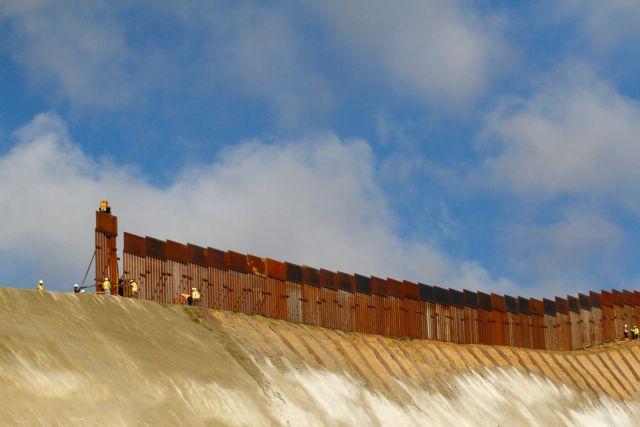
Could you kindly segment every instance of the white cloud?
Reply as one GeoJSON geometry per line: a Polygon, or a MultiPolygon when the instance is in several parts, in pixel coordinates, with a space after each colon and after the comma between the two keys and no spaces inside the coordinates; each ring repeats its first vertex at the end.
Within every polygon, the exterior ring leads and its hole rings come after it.
{"type": "Polygon", "coordinates": [[[4,21],[11,30],[7,45],[14,59],[24,67],[32,81],[47,92],[55,92],[57,96],[67,99],[80,106],[92,105],[110,107],[128,102],[134,97],[137,89],[131,80],[127,69],[137,64],[138,59],[127,46],[123,29],[116,19],[108,2],[96,1],[86,2],[25,0],[18,2],[3,2],[0,6],[0,22],[4,21]]]}
{"type": "Polygon", "coordinates": [[[411,1],[398,5],[387,2],[319,2],[315,5],[286,4],[265,6],[254,4],[228,4],[219,1],[143,2],[135,6],[119,2],[92,0],[80,3],[68,1],[25,0],[0,4],[0,21],[7,29],[8,39],[5,48],[24,69],[30,81],[47,94],[53,93],[73,106],[125,109],[133,103],[139,107],[174,96],[198,97],[213,103],[222,96],[240,96],[245,99],[262,101],[283,125],[289,126],[331,110],[336,96],[385,83],[427,102],[450,106],[465,104],[481,93],[507,59],[505,43],[499,35],[501,19],[483,15],[461,4],[445,1],[411,1]]]}
{"type": "Polygon", "coordinates": [[[615,201],[636,210],[640,209],[640,195],[627,185],[640,180],[640,139],[640,105],[634,100],[623,96],[584,66],[574,64],[567,66],[547,80],[533,96],[506,104],[491,116],[486,130],[488,138],[496,141],[497,153],[486,160],[482,173],[495,187],[510,190],[526,197],[537,196],[548,198],[560,195],[569,195],[615,201]]]}
{"type": "Polygon", "coordinates": [[[635,0],[602,1],[594,0],[565,0],[556,2],[552,6],[560,18],[569,16],[578,17],[581,28],[593,47],[602,52],[612,49],[625,40],[637,40],[640,35],[640,3],[635,0]]]}
{"type": "Polygon", "coordinates": [[[502,239],[506,247],[510,268],[519,277],[527,277],[531,283],[535,283],[537,294],[547,296],[566,293],[576,294],[576,290],[610,288],[620,280],[620,274],[611,260],[616,258],[625,239],[623,230],[591,208],[580,206],[575,206],[560,210],[560,218],[548,224],[536,224],[520,223],[506,227],[507,231],[502,239]],[[608,277],[608,283],[601,282],[603,277],[608,277]]]}
{"type": "Polygon", "coordinates": [[[561,290],[574,293],[576,288],[605,288],[624,284],[618,255],[627,241],[625,230],[630,220],[640,212],[640,195],[632,184],[640,180],[640,104],[622,95],[584,64],[567,63],[541,81],[529,98],[507,100],[489,116],[481,146],[488,151],[482,165],[471,177],[469,182],[497,190],[505,194],[518,196],[513,205],[514,216],[503,228],[502,232],[508,264],[515,277],[522,277],[541,290],[561,290]],[[625,213],[614,217],[615,210],[625,213]]]}
{"type": "Polygon", "coordinates": [[[133,7],[128,4],[95,0],[82,2],[62,1],[26,0],[22,2],[0,4],[0,22],[7,25],[9,38],[6,46],[13,59],[25,69],[30,81],[47,94],[54,93],[58,98],[78,107],[96,107],[121,110],[134,104],[140,109],[156,98],[197,97],[214,102],[223,94],[265,101],[267,106],[284,125],[292,125],[308,113],[322,111],[330,104],[331,97],[324,81],[307,63],[304,38],[293,29],[288,9],[254,6],[226,5],[221,2],[202,3],[195,1],[177,3],[145,2],[133,7]]]}
{"type": "Polygon", "coordinates": [[[364,76],[377,75],[381,77],[389,74],[397,86],[421,99],[449,106],[467,102],[482,92],[491,80],[492,74],[504,67],[509,57],[507,45],[499,34],[503,22],[496,17],[483,16],[472,9],[457,2],[436,0],[428,1],[413,0],[396,3],[381,0],[361,2],[324,1],[316,6],[343,38],[349,48],[349,55],[362,61],[358,74],[364,76]]]}
{"type": "Polygon", "coordinates": [[[188,167],[168,188],[153,187],[128,166],[90,159],[70,140],[63,122],[53,114],[41,114],[16,133],[17,143],[0,161],[0,175],[11,178],[0,189],[0,199],[10,201],[0,212],[0,223],[11,225],[0,230],[0,250],[31,265],[18,271],[28,284],[43,275],[62,287],[80,279],[92,250],[94,210],[100,198],[110,198],[122,231],[233,250],[331,269],[439,283],[444,285],[487,289],[506,288],[511,284],[503,279],[496,284],[478,264],[452,260],[432,244],[402,240],[395,234],[394,217],[375,181],[374,157],[367,143],[360,140],[343,141],[332,135],[318,135],[299,141],[248,141],[228,150],[214,164],[188,167]]]}

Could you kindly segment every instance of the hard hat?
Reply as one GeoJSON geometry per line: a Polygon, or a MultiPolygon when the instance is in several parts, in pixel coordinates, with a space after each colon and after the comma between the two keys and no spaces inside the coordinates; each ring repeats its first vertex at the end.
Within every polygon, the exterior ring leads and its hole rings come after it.
{"type": "Polygon", "coordinates": [[[195,289],[197,288],[192,288],[193,291],[197,290],[195,289]]]}
{"type": "Polygon", "coordinates": [[[77,288],[79,285],[78,284],[74,284],[74,288],[77,288]]]}
{"type": "Polygon", "coordinates": [[[39,280],[39,283],[41,284],[44,282],[41,280],[39,280]]]}
{"type": "Polygon", "coordinates": [[[108,277],[105,277],[104,280],[108,280],[108,277]]]}

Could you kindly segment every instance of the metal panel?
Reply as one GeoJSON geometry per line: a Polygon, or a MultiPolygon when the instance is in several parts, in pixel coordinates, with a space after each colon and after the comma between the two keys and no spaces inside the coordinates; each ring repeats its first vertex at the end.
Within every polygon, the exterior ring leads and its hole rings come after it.
{"type": "Polygon", "coordinates": [[[155,239],[147,236],[145,239],[146,241],[146,252],[147,256],[160,260],[165,260],[165,242],[160,240],[155,239]]]}
{"type": "Polygon", "coordinates": [[[590,301],[588,296],[583,294],[578,294],[578,299],[580,319],[580,327],[579,332],[581,335],[581,339],[583,348],[591,347],[593,345],[594,337],[594,329],[592,317],[590,301]]]}
{"type": "Polygon", "coordinates": [[[476,292],[471,291],[464,289],[463,291],[464,301],[464,305],[471,308],[476,309],[478,308],[478,297],[476,292]]]}
{"type": "Polygon", "coordinates": [[[491,300],[491,295],[481,292],[477,292],[478,300],[478,308],[480,308],[489,311],[492,309],[491,300]]]}
{"type": "Polygon", "coordinates": [[[478,343],[478,332],[477,309],[466,305],[463,308],[464,315],[463,319],[464,325],[464,343],[473,344],[478,343]]]}
{"type": "MultiPolygon", "coordinates": [[[[275,295],[277,299],[276,304],[276,318],[284,320],[289,320],[289,311],[288,313],[289,305],[289,297],[288,290],[286,284],[283,280],[269,278],[269,281],[273,282],[273,287],[275,290],[275,295]]],[[[282,268],[284,271],[284,264],[280,263],[282,264],[282,268]]]]}
{"type": "Polygon", "coordinates": [[[117,236],[117,232],[118,228],[117,223],[117,217],[108,213],[96,211],[96,224],[95,231],[112,237],[117,236]]]}
{"type": "Polygon", "coordinates": [[[544,315],[544,309],[543,302],[539,300],[534,298],[530,298],[529,301],[529,313],[532,314],[540,316],[544,315]]]}
{"type": "MultiPolygon", "coordinates": [[[[228,279],[226,270],[223,268],[219,268],[210,265],[208,268],[208,281],[211,285],[213,289],[211,289],[212,297],[212,306],[217,309],[228,309],[229,304],[228,301],[228,279]]],[[[210,252],[208,247],[207,252],[208,256],[207,258],[210,264],[212,260],[219,261],[216,254],[215,258],[209,256],[210,252]]],[[[222,264],[224,267],[224,258],[222,258],[222,264]]]]}
{"type": "Polygon", "coordinates": [[[543,298],[543,306],[544,314],[546,315],[555,317],[557,312],[556,308],[556,304],[554,300],[546,299],[548,298],[543,298]]]}
{"type": "Polygon", "coordinates": [[[354,280],[353,276],[346,273],[341,272],[337,272],[336,277],[336,282],[339,290],[353,293],[355,287],[354,280]]]}
{"type": "Polygon", "coordinates": [[[207,266],[207,261],[205,252],[205,248],[195,245],[189,244],[187,245],[188,251],[188,262],[195,265],[203,266],[207,266]]]}
{"type": "Polygon", "coordinates": [[[608,306],[612,307],[613,305],[613,297],[611,293],[606,291],[602,290],[600,294],[601,294],[601,302],[603,306],[608,306]]]}
{"type": "Polygon", "coordinates": [[[579,308],[578,299],[575,297],[567,295],[569,310],[576,313],[579,313],[579,308]]]}
{"type": "Polygon", "coordinates": [[[505,300],[505,308],[507,312],[516,313],[518,312],[517,298],[507,295],[504,296],[505,300]]]}
{"type": "Polygon", "coordinates": [[[232,251],[227,251],[225,257],[225,266],[227,270],[231,270],[236,271],[242,273],[247,273],[247,260],[246,256],[247,255],[232,251]]]}
{"type": "MultiPolygon", "coordinates": [[[[321,312],[321,326],[331,328],[338,328],[339,323],[337,317],[337,307],[338,301],[337,294],[338,290],[325,286],[324,287],[324,282],[321,288],[321,299],[322,303],[321,312]]],[[[321,283],[323,280],[323,272],[326,270],[321,270],[321,283]]]]}
{"type": "Polygon", "coordinates": [[[426,301],[430,303],[435,303],[435,299],[433,286],[428,285],[420,283],[419,285],[420,287],[420,292],[421,300],[426,301]]]}
{"type": "Polygon", "coordinates": [[[591,323],[592,335],[592,345],[597,346],[603,344],[602,323],[603,323],[602,318],[602,310],[600,307],[592,306],[591,315],[591,319],[592,325],[591,323]]]}
{"type": "Polygon", "coordinates": [[[298,265],[287,262],[285,262],[286,280],[292,282],[299,283],[303,283],[303,276],[302,267],[298,265]]]}
{"type": "Polygon", "coordinates": [[[187,246],[183,244],[174,241],[168,240],[165,245],[165,255],[166,259],[178,262],[185,264],[189,262],[189,252],[187,246]]]}
{"type": "Polygon", "coordinates": [[[451,304],[457,307],[464,307],[465,305],[464,300],[464,296],[463,292],[449,288],[449,300],[451,304]]]}
{"type": "Polygon", "coordinates": [[[444,305],[448,305],[450,304],[449,297],[449,290],[438,286],[433,286],[434,298],[434,302],[438,304],[444,305]]]}
{"type": "Polygon", "coordinates": [[[320,272],[318,269],[306,266],[303,266],[303,283],[316,287],[320,287],[320,272]]]}
{"type": "Polygon", "coordinates": [[[209,247],[206,249],[207,265],[210,267],[215,268],[219,270],[225,270],[225,252],[214,248],[209,247]]]}
{"type": "MultiPolygon", "coordinates": [[[[287,313],[287,320],[294,322],[302,322],[303,318],[302,307],[302,284],[287,280],[285,283],[286,289],[287,313]]],[[[300,268],[299,272],[300,274],[299,278],[302,282],[302,271],[300,268]]]]}
{"type": "Polygon", "coordinates": [[[556,312],[558,313],[567,314],[568,316],[569,311],[569,307],[568,300],[559,297],[555,297],[555,302],[556,312]]]}
{"type": "MultiPolygon", "coordinates": [[[[388,336],[390,332],[386,314],[387,306],[387,300],[386,296],[382,296],[374,292],[372,295],[372,299],[373,311],[375,312],[375,316],[374,327],[375,333],[383,335],[388,336]]],[[[372,277],[372,284],[375,284],[376,279],[383,280],[381,279],[372,277]]],[[[386,281],[384,281],[385,285],[386,287],[386,281]]]]}
{"type": "MultiPolygon", "coordinates": [[[[337,294],[337,308],[336,317],[338,321],[338,326],[336,328],[347,331],[353,331],[355,328],[355,296],[352,288],[349,290],[338,289],[337,294]]],[[[344,274],[350,280],[347,282],[351,287],[351,281],[354,277],[344,274]]]]}
{"type": "Polygon", "coordinates": [[[602,307],[601,296],[600,294],[592,291],[589,292],[589,296],[590,306],[593,307],[600,308],[602,307]]]}
{"type": "MultiPolygon", "coordinates": [[[[319,286],[308,284],[305,283],[302,287],[302,300],[303,322],[309,324],[320,326],[320,317],[321,299],[319,286]]],[[[318,281],[319,283],[319,276],[318,281]]]]}
{"type": "Polygon", "coordinates": [[[614,305],[618,305],[620,306],[624,305],[623,298],[623,296],[621,292],[617,290],[612,290],[612,296],[614,305]]]}
{"type": "Polygon", "coordinates": [[[498,345],[506,345],[509,339],[508,328],[508,324],[505,312],[506,310],[506,302],[503,296],[493,293],[491,295],[491,305],[492,309],[491,314],[491,324],[493,340],[493,344],[498,345]]]}
{"type": "Polygon", "coordinates": [[[491,309],[503,312],[507,311],[506,310],[506,303],[505,298],[501,295],[493,293],[491,295],[491,309]]]}
{"type": "Polygon", "coordinates": [[[529,301],[529,311],[532,330],[532,344],[534,349],[545,349],[545,337],[544,312],[543,302],[539,300],[532,298],[529,301]]]}
{"type": "Polygon", "coordinates": [[[266,276],[266,264],[264,259],[247,253],[246,259],[247,265],[247,272],[250,273],[261,276],[266,276]]]}
{"type": "Polygon", "coordinates": [[[635,316],[633,292],[624,290],[622,292],[622,298],[624,306],[623,313],[623,322],[626,324],[637,325],[637,320],[635,316]]]}
{"type": "Polygon", "coordinates": [[[396,280],[391,278],[387,279],[388,292],[389,296],[392,296],[399,299],[403,297],[403,289],[402,282],[396,280]]]}
{"type": "Polygon", "coordinates": [[[603,304],[602,305],[602,338],[604,342],[614,342],[617,338],[615,327],[615,318],[613,306],[612,299],[609,298],[611,294],[602,291],[601,295],[603,304]]]}
{"type": "Polygon", "coordinates": [[[124,232],[124,252],[140,257],[146,257],[146,242],[144,237],[138,236],[130,233],[124,232]]]}
{"type": "Polygon", "coordinates": [[[373,304],[371,293],[366,293],[359,291],[363,284],[358,285],[358,281],[362,281],[362,278],[366,278],[369,285],[368,288],[370,292],[370,278],[358,275],[355,275],[356,279],[355,308],[355,331],[362,333],[375,333],[375,329],[373,325],[373,320],[375,313],[373,310],[373,304]]]}
{"type": "Polygon", "coordinates": [[[386,297],[388,294],[388,289],[387,280],[383,279],[373,276],[372,275],[371,280],[372,293],[379,296],[386,297]]]}
{"type": "Polygon", "coordinates": [[[624,324],[629,324],[625,321],[624,310],[624,306],[623,295],[620,291],[616,290],[612,290],[613,310],[614,327],[615,335],[616,339],[622,339],[623,336],[624,324]]]}
{"type": "Polygon", "coordinates": [[[368,295],[371,294],[371,278],[357,274],[354,275],[355,279],[356,287],[357,292],[368,295]]]}
{"type": "Polygon", "coordinates": [[[266,273],[268,277],[279,280],[284,281],[286,277],[283,263],[279,261],[268,258],[266,260],[266,273]]]}
{"type": "Polygon", "coordinates": [[[588,295],[586,295],[579,293],[578,296],[579,306],[580,310],[590,310],[591,308],[590,300],[588,295]]]}
{"type": "Polygon", "coordinates": [[[320,282],[322,287],[334,290],[338,289],[335,277],[335,273],[321,268],[320,273],[320,282]]]}
{"type": "Polygon", "coordinates": [[[404,298],[416,301],[420,299],[420,294],[419,296],[420,291],[418,285],[414,283],[408,281],[404,281],[403,283],[403,287],[404,291],[403,294],[404,298]]]}

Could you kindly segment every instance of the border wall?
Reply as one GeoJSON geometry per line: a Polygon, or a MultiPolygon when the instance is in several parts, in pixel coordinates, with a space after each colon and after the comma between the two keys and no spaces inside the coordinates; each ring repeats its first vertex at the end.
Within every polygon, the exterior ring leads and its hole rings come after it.
{"type": "MultiPolygon", "coordinates": [[[[245,254],[124,233],[123,277],[137,281],[140,287],[138,298],[164,303],[181,303],[181,295],[196,287],[201,295],[201,305],[205,307],[261,315],[284,320],[343,330],[397,337],[428,339],[464,344],[484,344],[555,350],[570,350],[581,349],[623,339],[624,325],[634,326],[640,321],[640,291],[612,290],[572,296],[538,299],[443,288],[439,286],[326,270],[245,254]]],[[[102,281],[105,268],[112,283],[117,283],[117,255],[114,261],[117,220],[111,214],[98,213],[96,231],[96,282],[102,281]]],[[[124,288],[124,296],[130,296],[130,289],[124,288]]]]}

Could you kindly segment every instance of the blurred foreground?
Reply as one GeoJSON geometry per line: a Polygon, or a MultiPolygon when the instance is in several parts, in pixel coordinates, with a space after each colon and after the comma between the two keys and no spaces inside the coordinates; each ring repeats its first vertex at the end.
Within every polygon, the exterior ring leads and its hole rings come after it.
{"type": "Polygon", "coordinates": [[[589,351],[556,352],[474,345],[459,345],[429,341],[397,339],[327,329],[248,315],[91,294],[68,294],[28,291],[0,287],[0,424],[5,425],[276,425],[508,425],[637,425],[639,420],[640,350],[634,341],[589,351]]]}

